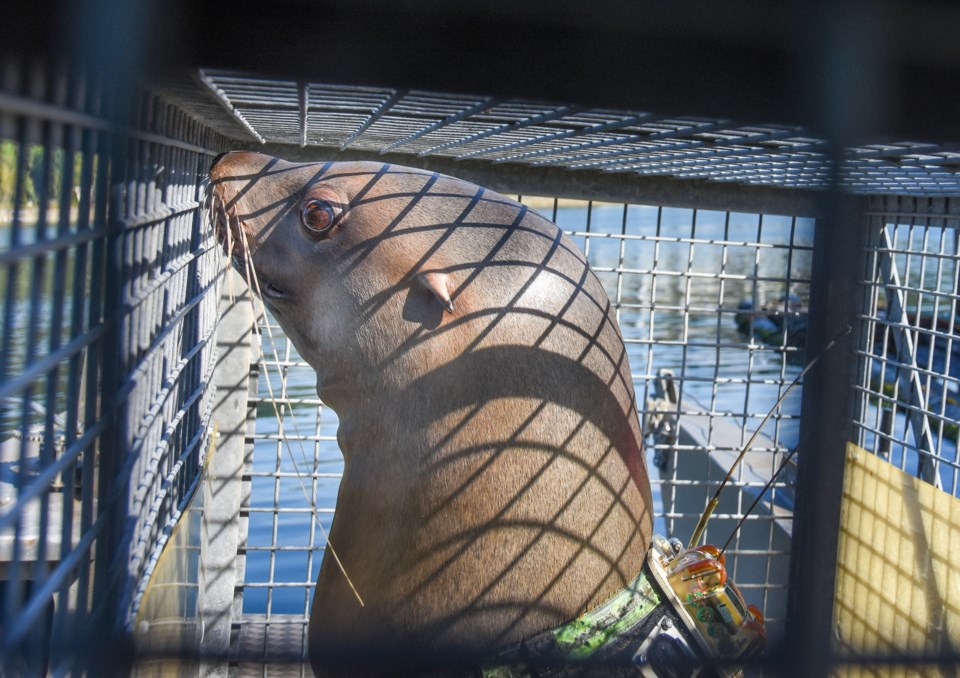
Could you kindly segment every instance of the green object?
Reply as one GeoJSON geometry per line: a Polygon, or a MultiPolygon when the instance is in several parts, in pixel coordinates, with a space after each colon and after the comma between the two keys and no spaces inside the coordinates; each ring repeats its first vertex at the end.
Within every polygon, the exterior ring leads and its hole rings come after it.
{"type": "MultiPolygon", "coordinates": [[[[639,574],[626,586],[601,605],[585,613],[576,619],[544,633],[550,640],[550,658],[560,661],[568,660],[573,663],[584,662],[642,622],[662,602],[643,569],[639,574]]],[[[492,665],[482,671],[483,678],[523,678],[530,675],[519,656],[519,647],[509,649],[493,658],[492,665]]]]}
{"type": "Polygon", "coordinates": [[[630,630],[650,614],[660,601],[659,597],[645,575],[643,570],[635,579],[606,602],[572,621],[556,629],[552,632],[558,648],[563,656],[580,661],[590,657],[620,635],[630,630]]]}

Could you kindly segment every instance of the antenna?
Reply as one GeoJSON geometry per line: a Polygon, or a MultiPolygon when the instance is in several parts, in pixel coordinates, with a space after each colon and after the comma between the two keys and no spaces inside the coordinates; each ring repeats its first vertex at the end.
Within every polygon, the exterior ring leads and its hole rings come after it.
{"type": "MultiPolygon", "coordinates": [[[[702,514],[691,537],[688,548],[693,548],[699,543],[707,524],[717,505],[721,494],[747,452],[751,447],[762,429],[772,415],[781,405],[789,393],[816,364],[822,356],[835,346],[837,342],[852,331],[852,327],[848,325],[829,342],[818,355],[811,359],[803,369],[784,391],[773,406],[764,417],[740,452],[702,514]]],[[[756,505],[755,501],[751,509],[756,505]]]]}
{"type": "Polygon", "coordinates": [[[718,558],[723,555],[730,544],[743,525],[746,519],[752,512],[763,496],[770,488],[776,479],[785,468],[789,462],[799,449],[798,445],[788,453],[772,476],[742,516],[719,552],[718,558]]]}

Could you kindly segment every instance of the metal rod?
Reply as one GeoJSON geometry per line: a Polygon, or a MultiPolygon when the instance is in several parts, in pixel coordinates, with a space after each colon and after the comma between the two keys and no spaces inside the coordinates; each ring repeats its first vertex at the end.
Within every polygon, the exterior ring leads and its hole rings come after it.
{"type": "MultiPolygon", "coordinates": [[[[627,143],[634,141],[639,143],[672,139],[686,135],[704,133],[728,126],[726,121],[719,121],[699,122],[695,121],[686,126],[682,125],[678,128],[645,134],[635,134],[630,136],[599,140],[582,144],[565,147],[561,149],[542,149],[523,153],[499,159],[495,162],[510,162],[548,155],[552,155],[558,152],[567,152],[627,143]]],[[[654,122],[649,124],[674,124],[661,121],[660,123],[654,122]]],[[[653,118],[651,116],[647,116],[643,119],[653,118]]]]}
{"type": "Polygon", "coordinates": [[[359,127],[341,143],[340,148],[341,151],[347,148],[372,125],[390,110],[400,99],[406,95],[407,90],[403,89],[393,90],[391,95],[379,105],[359,127]]]}
{"type": "MultiPolygon", "coordinates": [[[[662,155],[668,155],[682,149],[707,146],[707,150],[692,153],[709,153],[714,149],[724,148],[775,140],[796,135],[796,130],[786,129],[774,132],[758,134],[748,134],[742,137],[718,139],[713,141],[695,140],[690,140],[679,142],[671,141],[668,145],[651,144],[651,139],[645,139],[637,144],[637,148],[614,149],[579,155],[572,160],[579,166],[596,166],[605,160],[611,163],[624,161],[611,159],[626,155],[636,155],[640,157],[657,158],[662,155]],[[597,160],[597,163],[583,161],[597,160]]],[[[543,160],[533,163],[538,166],[552,164],[559,161],[553,160],[543,160]]],[[[739,130],[731,130],[731,134],[739,130]]]]}
{"type": "MultiPolygon", "coordinates": [[[[684,159],[689,160],[736,155],[764,157],[766,153],[787,151],[791,152],[811,150],[823,145],[814,143],[797,146],[771,148],[747,146],[738,144],[755,143],[740,139],[713,144],[703,150],[685,151],[686,148],[702,147],[706,145],[698,142],[688,142],[647,150],[642,148],[632,149],[619,149],[615,151],[589,155],[601,158],[590,162],[580,162],[575,159],[568,165],[571,169],[594,168],[612,169],[623,167],[647,167],[649,162],[666,162],[684,159]],[[607,153],[618,157],[606,158],[607,153]],[[630,158],[622,158],[628,154],[630,158]]],[[[538,166],[544,164],[554,164],[558,161],[549,160],[533,163],[538,166]]]]}
{"type": "Polygon", "coordinates": [[[460,139],[450,141],[419,152],[418,156],[422,157],[462,145],[464,145],[499,134],[516,131],[528,127],[560,119],[580,112],[583,108],[574,106],[565,106],[560,108],[538,115],[498,126],[485,131],[476,133],[460,139]]]}
{"type": "Polygon", "coordinates": [[[256,140],[261,144],[266,143],[264,139],[251,124],[234,106],[230,99],[208,75],[202,70],[197,70],[196,77],[199,82],[210,92],[225,111],[244,129],[256,140]]]}
{"type": "Polygon", "coordinates": [[[853,403],[855,399],[853,345],[857,345],[861,333],[854,321],[859,311],[860,262],[864,254],[859,201],[835,192],[830,195],[825,217],[816,224],[812,266],[809,321],[807,332],[807,351],[821,351],[839,327],[854,326],[853,341],[847,340],[823,358],[817,369],[811,371],[804,385],[801,409],[798,463],[786,636],[792,676],[825,675],[832,658],[833,627],[833,594],[835,587],[837,550],[839,542],[839,514],[842,496],[846,442],[851,439],[853,403]]]}
{"type": "MultiPolygon", "coordinates": [[[[676,142],[671,140],[684,135],[707,132],[713,129],[724,129],[721,124],[710,128],[679,129],[655,133],[638,138],[635,145],[591,153],[580,154],[576,152],[587,145],[572,148],[573,157],[557,158],[535,161],[534,166],[540,166],[563,163],[573,167],[594,167],[621,162],[629,162],[622,160],[612,160],[592,162],[582,162],[588,160],[615,158],[625,155],[635,155],[639,157],[656,157],[662,155],[668,156],[685,148],[709,147],[708,150],[683,154],[684,157],[695,157],[696,153],[710,154],[715,149],[742,144],[755,143],[797,134],[796,130],[782,130],[776,133],[752,134],[740,137],[711,140],[691,140],[676,142]],[[669,144],[658,144],[657,141],[669,141],[669,144]]],[[[736,130],[723,131],[732,135],[736,130]]]]}
{"type": "Polygon", "coordinates": [[[602,147],[617,146],[628,144],[642,144],[642,137],[635,134],[626,134],[614,137],[609,137],[583,143],[560,146],[556,146],[520,153],[493,160],[498,164],[523,161],[528,163],[530,159],[543,156],[556,155],[602,147]]]}
{"type": "MultiPolygon", "coordinates": [[[[900,283],[900,275],[890,253],[893,248],[887,228],[881,230],[880,270],[887,297],[887,315],[893,335],[899,363],[903,366],[897,368],[898,379],[910,408],[908,416],[918,452],[917,476],[939,488],[941,484],[939,472],[939,461],[935,453],[938,448],[933,441],[928,414],[927,390],[921,382],[920,371],[916,358],[916,347],[911,333],[900,283]]],[[[934,353],[930,350],[931,359],[934,353]]]]}
{"type": "Polygon", "coordinates": [[[34,99],[8,93],[0,92],[0,112],[35,120],[45,120],[54,123],[103,132],[120,132],[129,137],[138,140],[172,146],[213,155],[216,152],[209,148],[192,144],[178,139],[172,139],[163,135],[130,128],[117,128],[108,120],[89,114],[57,106],[34,99]]]}
{"type": "Polygon", "coordinates": [[[309,96],[308,89],[309,85],[301,80],[298,84],[298,92],[300,119],[300,146],[303,147],[307,145],[307,134],[308,124],[307,122],[309,110],[309,96]]]}
{"type": "Polygon", "coordinates": [[[473,116],[486,111],[502,103],[502,99],[491,97],[487,97],[473,106],[465,109],[442,120],[436,122],[418,131],[383,148],[379,153],[385,153],[389,152],[449,125],[465,120],[473,116]]]}
{"type": "Polygon", "coordinates": [[[571,172],[559,167],[532,168],[518,165],[495,165],[486,161],[460,161],[447,157],[422,158],[404,154],[379,155],[375,153],[351,150],[340,153],[314,147],[301,148],[295,144],[270,144],[264,147],[254,147],[265,153],[294,161],[313,162],[324,160],[367,160],[408,165],[459,177],[501,192],[659,205],[666,207],[698,207],[711,210],[813,216],[817,214],[817,195],[804,189],[786,191],[775,187],[740,185],[735,192],[721,182],[691,182],[664,176],[642,176],[626,183],[618,173],[586,170],[571,172]]]}
{"type": "Polygon", "coordinates": [[[468,159],[519,148],[529,145],[605,132],[635,125],[651,118],[652,114],[640,114],[626,117],[605,123],[566,130],[487,148],[466,153],[456,156],[458,160],[468,159]]]}

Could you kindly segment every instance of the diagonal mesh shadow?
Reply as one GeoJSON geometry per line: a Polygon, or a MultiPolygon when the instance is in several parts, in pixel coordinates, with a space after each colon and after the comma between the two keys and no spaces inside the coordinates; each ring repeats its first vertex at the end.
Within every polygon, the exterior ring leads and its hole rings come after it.
{"type": "Polygon", "coordinates": [[[325,558],[317,583],[310,633],[314,657],[377,644],[385,650],[491,650],[571,619],[605,599],[636,575],[646,550],[652,510],[628,359],[609,300],[583,257],[557,227],[525,207],[480,188],[438,175],[386,165],[354,164],[295,165],[269,159],[256,170],[211,183],[222,232],[238,231],[242,263],[273,270],[307,261],[302,279],[325,281],[300,296],[296,308],[278,297],[266,300],[303,355],[314,356],[321,398],[327,384],[335,383],[345,469],[330,539],[365,601],[363,609],[346,599],[343,577],[325,558]],[[342,226],[322,238],[304,239],[298,202],[318,185],[335,187],[345,198],[342,226]],[[424,273],[441,273],[455,311],[447,314],[420,281],[424,273]],[[316,325],[350,326],[337,336],[343,344],[316,341],[316,325]]]}

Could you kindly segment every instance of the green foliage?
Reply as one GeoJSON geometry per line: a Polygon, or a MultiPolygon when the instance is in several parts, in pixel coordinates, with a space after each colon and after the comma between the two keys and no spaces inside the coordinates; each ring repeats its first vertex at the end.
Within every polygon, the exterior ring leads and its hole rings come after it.
{"type": "MultiPolygon", "coordinates": [[[[26,153],[21,201],[23,206],[36,206],[46,186],[46,195],[51,204],[59,200],[67,170],[72,170],[69,180],[74,188],[78,184],[82,162],[82,154],[74,153],[72,167],[67,167],[63,149],[54,149],[47,151],[41,145],[31,145],[26,153]]],[[[15,142],[3,139],[0,143],[0,209],[8,209],[13,206],[16,188],[18,162],[20,161],[20,148],[15,142]]],[[[72,205],[77,203],[77,191],[72,189],[70,199],[72,205]]]]}
{"type": "Polygon", "coordinates": [[[6,207],[12,205],[17,161],[17,146],[9,141],[0,141],[0,207],[6,207]]]}

